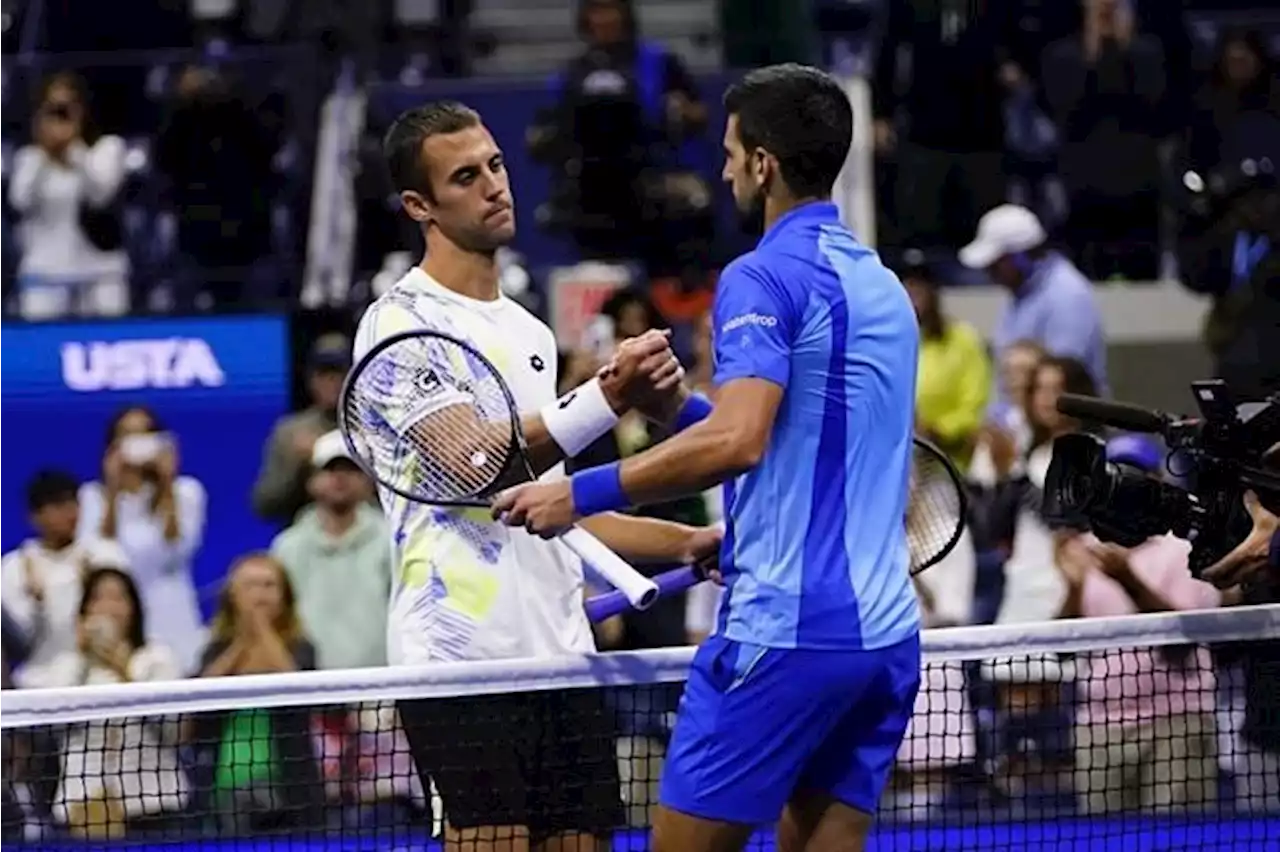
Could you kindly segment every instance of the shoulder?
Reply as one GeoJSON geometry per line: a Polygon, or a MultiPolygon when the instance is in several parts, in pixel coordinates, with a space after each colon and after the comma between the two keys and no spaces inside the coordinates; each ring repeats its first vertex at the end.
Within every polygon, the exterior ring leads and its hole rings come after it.
{"type": "Polygon", "coordinates": [[[456,307],[436,297],[418,284],[426,276],[416,267],[408,272],[385,293],[368,306],[359,322],[354,344],[355,354],[358,358],[382,340],[402,332],[426,329],[447,330],[451,324],[450,317],[456,307]]]}
{"type": "Polygon", "coordinates": [[[34,163],[44,159],[45,155],[40,147],[32,144],[28,144],[20,147],[14,156],[15,168],[21,165],[34,163]]]}
{"type": "Polygon", "coordinates": [[[756,250],[737,259],[726,267],[719,278],[713,310],[718,335],[746,325],[769,327],[781,325],[789,329],[800,320],[803,315],[807,299],[800,277],[786,274],[785,263],[780,259],[763,256],[756,250]]]}
{"type": "Polygon", "coordinates": [[[959,320],[953,320],[948,324],[947,333],[954,345],[967,349],[980,349],[986,348],[981,335],[972,324],[959,320]]]}
{"type": "Polygon", "coordinates": [[[555,334],[545,322],[534,314],[524,305],[513,299],[507,299],[510,309],[504,313],[504,325],[509,325],[512,330],[535,342],[546,351],[554,354],[557,350],[555,334]]]}

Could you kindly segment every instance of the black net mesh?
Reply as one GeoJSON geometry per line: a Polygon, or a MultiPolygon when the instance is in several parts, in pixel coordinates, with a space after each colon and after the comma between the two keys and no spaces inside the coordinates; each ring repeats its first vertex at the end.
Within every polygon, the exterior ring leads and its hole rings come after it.
{"type": "MultiPolygon", "coordinates": [[[[542,690],[526,677],[484,694],[385,700],[262,709],[245,700],[235,709],[15,727],[4,729],[3,841],[17,848],[285,850],[442,848],[443,820],[463,832],[452,850],[506,848],[486,841],[513,837],[516,847],[567,832],[595,833],[577,849],[645,849],[681,683],[542,690]]],[[[1230,644],[1134,646],[1082,653],[1040,652],[928,657],[911,728],[901,748],[868,850],[1184,849],[1276,850],[1280,841],[1280,642],[1247,641],[1230,644]]],[[[75,707],[91,717],[95,691],[91,686],[77,693],[75,707]]],[[[771,827],[762,827],[747,848],[774,849],[771,827]]],[[[5,709],[22,708],[23,693],[6,692],[5,709]]]]}

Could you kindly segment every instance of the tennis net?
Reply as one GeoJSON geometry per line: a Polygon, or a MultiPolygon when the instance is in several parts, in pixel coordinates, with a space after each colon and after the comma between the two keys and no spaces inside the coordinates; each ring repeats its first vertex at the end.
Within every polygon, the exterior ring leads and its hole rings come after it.
{"type": "MultiPolygon", "coordinates": [[[[478,823],[496,812],[532,825],[533,839],[573,828],[609,828],[611,849],[644,850],[664,755],[692,648],[531,661],[451,663],[428,667],[287,674],[3,693],[3,840],[16,848],[261,850],[438,849],[445,813],[451,823],[478,823]]],[[[917,710],[867,848],[874,850],[1275,850],[1280,835],[1280,605],[1199,612],[928,631],[917,710]]],[[[773,849],[771,833],[763,827],[748,848],[773,849]]]]}

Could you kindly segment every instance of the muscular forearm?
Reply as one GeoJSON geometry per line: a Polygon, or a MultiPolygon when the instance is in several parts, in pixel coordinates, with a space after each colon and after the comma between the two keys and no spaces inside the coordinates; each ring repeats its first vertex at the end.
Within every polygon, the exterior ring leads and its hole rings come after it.
{"type": "Polygon", "coordinates": [[[690,541],[695,529],[685,524],[655,519],[634,517],[615,513],[605,513],[582,520],[581,525],[625,559],[638,562],[673,563],[685,561],[690,549],[690,541]]]}
{"type": "Polygon", "coordinates": [[[522,417],[521,424],[526,443],[530,463],[536,476],[540,476],[545,472],[563,461],[566,457],[564,450],[555,442],[539,413],[522,417]]]}
{"type": "Polygon", "coordinates": [[[733,429],[708,419],[699,422],[662,443],[622,462],[620,475],[622,488],[633,505],[656,504],[703,492],[708,488],[751,469],[760,461],[757,451],[733,429]]]}

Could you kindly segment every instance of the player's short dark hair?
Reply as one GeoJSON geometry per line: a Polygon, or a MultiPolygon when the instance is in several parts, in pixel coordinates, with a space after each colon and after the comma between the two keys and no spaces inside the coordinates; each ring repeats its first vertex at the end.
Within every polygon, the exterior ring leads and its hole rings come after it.
{"type": "Polygon", "coordinates": [[[459,102],[446,100],[433,102],[406,110],[395,119],[384,138],[383,153],[395,191],[415,190],[431,197],[431,189],[428,176],[422,168],[421,151],[424,141],[432,136],[455,133],[478,125],[481,120],[478,112],[459,102]]]}
{"type": "Polygon", "coordinates": [[[44,469],[36,472],[27,483],[26,494],[28,510],[34,513],[47,506],[76,500],[79,484],[75,478],[64,470],[44,469]]]}
{"type": "Polygon", "coordinates": [[[754,70],[729,87],[724,96],[726,112],[737,117],[739,140],[748,151],[763,148],[778,158],[784,182],[793,194],[800,198],[829,196],[846,159],[852,139],[853,108],[840,85],[832,76],[818,69],[788,62],[754,70]]]}

